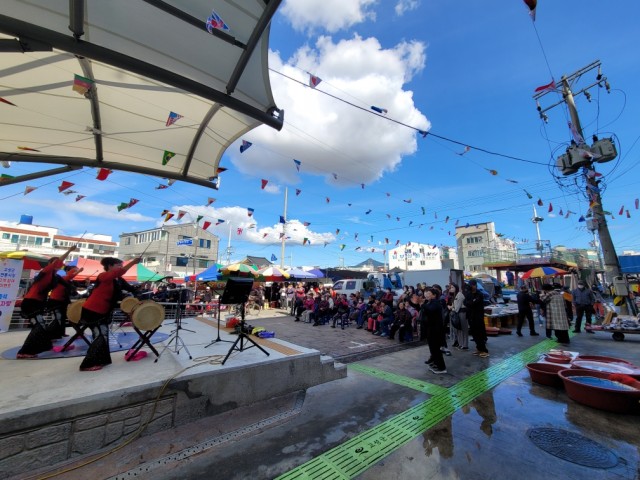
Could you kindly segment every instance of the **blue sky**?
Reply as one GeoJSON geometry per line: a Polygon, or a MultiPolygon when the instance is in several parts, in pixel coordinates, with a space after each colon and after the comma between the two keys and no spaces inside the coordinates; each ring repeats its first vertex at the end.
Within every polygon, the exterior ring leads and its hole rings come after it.
{"type": "MultiPolygon", "coordinates": [[[[497,231],[519,243],[536,238],[531,206],[540,198],[541,236],[555,245],[587,248],[593,237],[577,219],[588,210],[588,202],[575,189],[559,187],[547,166],[570,141],[566,110],[561,104],[548,112],[549,124],[540,121],[532,97],[534,89],[599,59],[612,91],[594,88],[590,104],[583,95],[575,98],[586,138],[616,136],[619,159],[597,166],[605,178],[604,208],[614,214],[607,219],[617,251],[640,249],[640,235],[634,202],[640,195],[637,176],[640,103],[636,86],[640,76],[638,56],[640,4],[627,0],[605,6],[595,0],[540,1],[534,26],[522,1],[447,1],[301,0],[284,2],[272,24],[270,41],[273,94],[277,105],[285,110],[285,126],[281,132],[262,126],[243,137],[254,145],[241,156],[236,145],[226,153],[220,165],[227,167],[218,192],[180,182],[165,190],[154,190],[156,179],[117,171],[105,182],[97,182],[91,170],[32,183],[38,190],[24,197],[24,183],[1,188],[0,220],[16,223],[21,213],[33,215],[36,224],[60,227],[68,236],[88,232],[112,235],[151,228],[160,224],[159,211],[167,209],[228,220],[224,225],[209,228],[227,245],[230,228],[235,260],[247,255],[280,257],[278,217],[283,214],[284,190],[288,188],[286,264],[327,266],[356,264],[370,257],[383,261],[383,252],[399,241],[455,246],[455,224],[495,221],[497,231]],[[74,189],[91,194],[79,203],[59,194],[56,187],[63,178],[75,183],[74,189]],[[434,134],[423,138],[411,129],[372,114],[371,104],[388,110],[386,117],[434,134]],[[315,92],[280,74],[306,82],[310,71],[323,80],[315,92]],[[119,214],[114,206],[134,196],[141,201],[134,207],[119,214]],[[522,160],[484,153],[473,148],[462,156],[465,144],[522,160]],[[623,205],[632,218],[617,215],[623,205]],[[204,207],[208,196],[217,199],[211,207],[204,207]],[[256,209],[252,219],[246,216],[246,207],[256,209]],[[577,212],[566,219],[559,210],[577,212]],[[435,135],[454,140],[460,144],[438,139],[435,135]],[[298,173],[293,158],[302,162],[298,173]],[[261,190],[262,178],[270,182],[261,190]]],[[[1,173],[17,174],[31,171],[33,166],[16,164],[1,173]]],[[[594,71],[575,84],[577,90],[594,80],[594,71]]],[[[554,93],[544,97],[544,107],[559,100],[554,93]]]]}

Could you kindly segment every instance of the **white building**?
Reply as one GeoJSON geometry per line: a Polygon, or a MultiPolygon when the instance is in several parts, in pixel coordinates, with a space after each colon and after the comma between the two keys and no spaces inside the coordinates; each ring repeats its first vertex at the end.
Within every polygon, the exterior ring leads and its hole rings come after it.
{"type": "Polygon", "coordinates": [[[72,260],[79,258],[86,258],[98,260],[104,257],[117,256],[117,243],[112,241],[112,236],[95,234],[81,238],[58,234],[59,229],[54,227],[40,226],[26,223],[0,225],[0,251],[7,251],[26,250],[36,253],[51,256],[58,256],[63,254],[70,246],[75,244],[79,245],[79,250],[72,252],[67,259],[72,260]]]}
{"type": "Polygon", "coordinates": [[[389,269],[397,268],[405,271],[410,270],[436,270],[444,268],[457,268],[457,256],[454,250],[447,247],[439,248],[433,245],[410,242],[405,245],[401,245],[393,249],[389,250],[389,269]]]}
{"type": "Polygon", "coordinates": [[[461,226],[456,227],[456,238],[460,268],[473,274],[484,272],[495,276],[495,271],[486,269],[483,263],[494,260],[498,256],[505,260],[508,259],[515,261],[517,256],[517,251],[515,243],[508,239],[503,238],[495,232],[495,226],[493,222],[486,222],[477,224],[461,226]]]}

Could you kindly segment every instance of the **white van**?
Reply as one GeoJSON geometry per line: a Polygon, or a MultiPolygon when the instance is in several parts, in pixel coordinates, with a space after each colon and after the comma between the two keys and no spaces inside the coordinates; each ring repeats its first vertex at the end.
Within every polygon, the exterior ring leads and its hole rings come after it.
{"type": "Polygon", "coordinates": [[[333,290],[338,294],[346,294],[347,298],[351,294],[360,292],[363,298],[370,296],[375,290],[375,283],[367,279],[343,279],[336,281],[333,285],[333,290]]]}

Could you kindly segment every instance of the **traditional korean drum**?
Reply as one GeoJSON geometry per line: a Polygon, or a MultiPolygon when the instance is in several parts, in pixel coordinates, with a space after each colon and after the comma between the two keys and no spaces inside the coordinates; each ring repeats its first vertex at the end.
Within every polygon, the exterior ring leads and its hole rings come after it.
{"type": "Polygon", "coordinates": [[[67,318],[71,323],[78,324],[81,318],[82,308],[87,299],[79,299],[69,304],[67,308],[67,318]]]}
{"type": "Polygon", "coordinates": [[[165,311],[163,306],[152,300],[144,300],[135,305],[130,314],[133,323],[140,331],[150,331],[154,330],[161,325],[165,318],[165,311]]]}

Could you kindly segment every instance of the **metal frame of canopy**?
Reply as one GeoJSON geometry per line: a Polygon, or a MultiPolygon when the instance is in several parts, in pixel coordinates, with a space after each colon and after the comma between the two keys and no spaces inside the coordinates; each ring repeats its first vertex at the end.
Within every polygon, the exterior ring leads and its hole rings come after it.
{"type": "MultiPolygon", "coordinates": [[[[258,0],[241,8],[229,3],[218,5],[236,23],[234,33],[240,37],[215,29],[203,36],[201,30],[207,31],[205,19],[193,15],[196,10],[200,15],[211,2],[193,1],[179,8],[161,0],[145,0],[136,3],[114,2],[107,5],[91,0],[69,0],[68,5],[68,33],[61,27],[63,2],[48,3],[36,1],[26,4],[17,0],[4,3],[0,21],[0,55],[28,54],[22,62],[0,70],[3,77],[26,71],[35,77],[33,69],[57,69],[61,58],[65,61],[75,58],[83,76],[95,81],[95,86],[85,94],[90,115],[90,134],[93,138],[95,158],[73,155],[73,148],[65,148],[62,140],[47,154],[3,151],[11,142],[0,145],[0,161],[58,164],[65,166],[3,180],[0,185],[8,185],[88,167],[128,171],[183,181],[217,189],[219,185],[217,174],[220,158],[229,145],[243,134],[262,123],[281,130],[285,113],[276,107],[271,96],[266,57],[268,48],[268,27],[282,0],[258,0]],[[111,131],[104,133],[103,128],[116,129],[116,124],[106,125],[98,93],[102,88],[131,87],[137,88],[186,98],[200,100],[200,124],[195,128],[184,129],[185,160],[179,165],[163,168],[154,159],[154,149],[145,144],[144,162],[127,156],[127,144],[136,143],[128,138],[112,140],[111,131]],[[192,45],[184,38],[167,46],[167,39],[156,34],[154,19],[146,18],[151,26],[139,26],[121,33],[127,26],[104,23],[97,11],[108,11],[115,19],[133,9],[153,14],[158,25],[171,25],[190,39],[200,41],[203,45],[192,45]],[[93,75],[97,67],[103,75],[107,70],[101,67],[114,67],[134,76],[129,84],[93,75]],[[171,69],[156,62],[158,52],[164,53],[168,64],[172,62],[182,68],[171,69]],[[181,59],[177,43],[185,43],[185,53],[189,53],[192,65],[181,59]],[[225,58],[224,68],[213,67],[205,58],[225,58]],[[142,60],[131,55],[126,45],[140,46],[142,60]],[[120,151],[114,154],[113,145],[122,142],[120,151]],[[145,45],[143,39],[153,39],[154,45],[145,45]],[[207,50],[210,56],[206,57],[197,49],[207,50]],[[205,161],[198,158],[197,152],[207,156],[205,161]],[[103,45],[91,40],[97,37],[103,40],[103,45]],[[213,88],[209,79],[218,81],[213,88]],[[173,48],[173,57],[165,51],[173,48]],[[85,35],[85,29],[94,35],[85,35]]],[[[60,82],[46,91],[39,91],[37,85],[24,88],[16,83],[0,91],[0,95],[33,96],[38,99],[60,97],[60,82]]],[[[22,128],[21,145],[27,144],[29,135],[36,139],[37,126],[22,128]]],[[[80,131],[61,131],[59,136],[80,135],[80,131]]]]}

